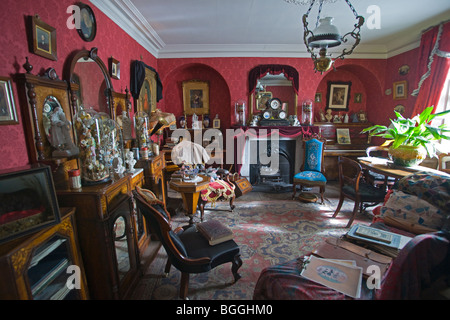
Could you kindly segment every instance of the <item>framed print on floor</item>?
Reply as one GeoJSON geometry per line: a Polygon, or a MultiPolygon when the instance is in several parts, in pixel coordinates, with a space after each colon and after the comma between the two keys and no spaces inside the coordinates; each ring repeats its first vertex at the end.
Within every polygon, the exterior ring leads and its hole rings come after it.
{"type": "Polygon", "coordinates": [[[192,114],[200,115],[209,114],[209,83],[206,81],[191,80],[182,82],[183,95],[184,113],[188,115],[194,115],[192,114]]]}
{"type": "Polygon", "coordinates": [[[348,111],[348,107],[350,95],[351,82],[334,82],[328,81],[327,104],[327,109],[343,110],[348,111]]]}

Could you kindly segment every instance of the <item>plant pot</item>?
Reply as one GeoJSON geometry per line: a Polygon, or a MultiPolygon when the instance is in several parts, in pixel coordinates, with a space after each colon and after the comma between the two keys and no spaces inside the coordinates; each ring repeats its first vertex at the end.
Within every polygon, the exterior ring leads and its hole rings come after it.
{"type": "Polygon", "coordinates": [[[391,157],[394,164],[396,165],[409,167],[418,165],[425,159],[427,154],[426,149],[421,146],[400,145],[399,147],[395,148],[389,148],[389,154],[391,157]]]}

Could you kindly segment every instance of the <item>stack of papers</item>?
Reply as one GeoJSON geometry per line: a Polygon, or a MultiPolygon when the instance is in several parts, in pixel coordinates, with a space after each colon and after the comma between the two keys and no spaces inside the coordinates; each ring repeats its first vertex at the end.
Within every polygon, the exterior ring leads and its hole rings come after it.
{"type": "Polygon", "coordinates": [[[381,253],[395,258],[399,252],[412,238],[391,232],[370,227],[364,225],[356,224],[350,229],[346,235],[350,239],[352,239],[357,241],[362,242],[381,253]]]}
{"type": "Polygon", "coordinates": [[[305,257],[304,266],[301,274],[303,277],[354,298],[360,298],[361,293],[362,273],[363,272],[362,268],[357,266],[355,261],[351,260],[323,259],[313,255],[305,257]]]}

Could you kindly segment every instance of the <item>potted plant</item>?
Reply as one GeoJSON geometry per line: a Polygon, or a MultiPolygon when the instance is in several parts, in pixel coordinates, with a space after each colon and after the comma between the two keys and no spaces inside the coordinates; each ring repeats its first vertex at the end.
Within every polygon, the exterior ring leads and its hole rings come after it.
{"type": "Polygon", "coordinates": [[[425,158],[427,154],[430,158],[436,156],[435,141],[442,139],[450,140],[450,130],[444,124],[439,126],[434,126],[430,123],[434,118],[449,114],[450,110],[437,113],[432,113],[433,107],[427,107],[421,114],[417,115],[411,119],[405,118],[399,113],[395,111],[397,119],[391,121],[391,125],[388,127],[380,125],[375,125],[362,130],[362,133],[369,132],[369,136],[375,136],[387,139],[383,146],[389,146],[389,153],[394,163],[403,166],[412,166],[420,164],[425,158]]]}

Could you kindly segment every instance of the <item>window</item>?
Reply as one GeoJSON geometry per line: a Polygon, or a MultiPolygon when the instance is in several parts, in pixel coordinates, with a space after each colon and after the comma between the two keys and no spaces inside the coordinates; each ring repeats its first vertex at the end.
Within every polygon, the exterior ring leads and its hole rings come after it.
{"type": "MultiPolygon", "coordinates": [[[[450,109],[450,71],[449,71],[440,97],[439,102],[436,108],[435,113],[441,112],[450,109]]],[[[450,140],[442,139],[437,147],[440,152],[446,153],[450,153],[450,140]]],[[[450,129],[450,116],[449,115],[433,120],[433,124],[437,125],[446,124],[450,129]]]]}

